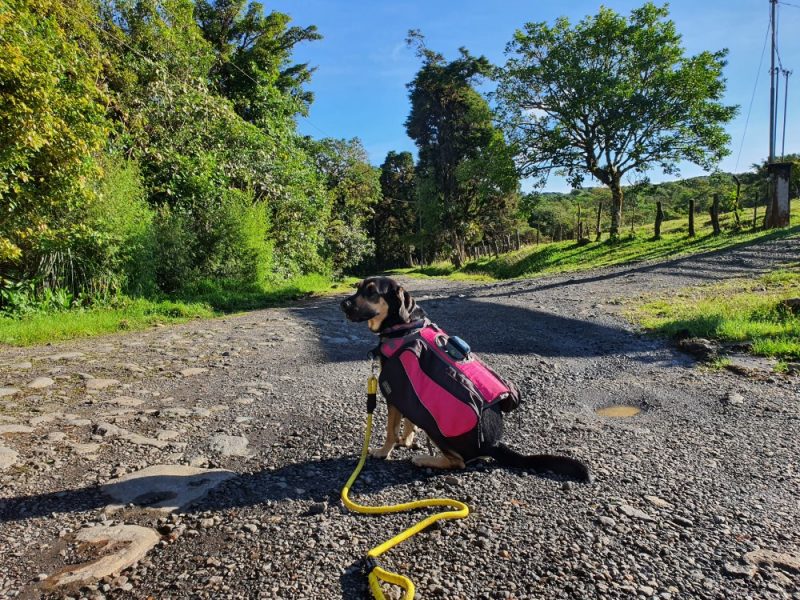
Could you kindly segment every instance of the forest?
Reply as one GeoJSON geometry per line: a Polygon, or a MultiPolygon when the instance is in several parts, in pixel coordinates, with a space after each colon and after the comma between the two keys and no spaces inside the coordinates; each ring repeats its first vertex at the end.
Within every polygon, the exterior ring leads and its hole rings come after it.
{"type": "MultiPolygon", "coordinates": [[[[655,165],[670,173],[674,162],[687,159],[710,167],[726,153],[729,140],[721,128],[737,111],[721,104],[723,55],[711,52],[684,59],[679,51],[660,76],[636,85],[682,89],[675,79],[692,76],[703,92],[680,100],[683,112],[656,124],[655,94],[632,120],[652,120],[660,138],[631,135],[607,165],[593,160],[595,149],[605,151],[612,140],[596,138],[595,115],[533,95],[538,86],[522,79],[529,50],[570,30],[570,23],[527,25],[511,43],[509,63],[499,67],[463,48],[452,61],[427,46],[422,32],[410,31],[407,42],[421,66],[408,87],[410,111],[404,127],[419,152],[389,152],[380,166],[372,165],[359,139],[313,139],[298,132],[297,117],[307,114],[315,98],[308,88],[315,68],[292,59],[296,46],[316,42],[325,33],[247,0],[8,0],[0,15],[0,313],[19,316],[27,311],[101,305],[120,297],[190,298],[209,289],[258,290],[308,274],[335,277],[447,259],[458,265],[468,259],[472,248],[501,240],[570,239],[598,234],[615,240],[627,227],[654,219],[658,202],[666,218],[686,214],[691,199],[697,212],[706,212],[716,194],[724,211],[742,211],[765,202],[764,165],[736,177],[724,173],[652,186],[640,175],[655,165]],[[521,191],[521,182],[558,168],[575,187],[569,194],[521,191]],[[557,125],[566,119],[587,124],[572,140],[557,125]],[[499,86],[494,99],[478,92],[478,84],[489,79],[499,86]],[[585,187],[580,168],[585,163],[598,187],[585,187]],[[692,139],[682,139],[676,131],[694,131],[692,139]]],[[[628,26],[656,32],[637,60],[661,64],[663,47],[681,48],[664,9],[648,4],[632,13],[628,26]]],[[[610,29],[628,20],[604,8],[574,27],[576,45],[601,36],[624,45],[610,29]]],[[[625,133],[624,117],[603,115],[605,126],[625,133]]],[[[624,76],[650,71],[639,64],[624,76]]]]}

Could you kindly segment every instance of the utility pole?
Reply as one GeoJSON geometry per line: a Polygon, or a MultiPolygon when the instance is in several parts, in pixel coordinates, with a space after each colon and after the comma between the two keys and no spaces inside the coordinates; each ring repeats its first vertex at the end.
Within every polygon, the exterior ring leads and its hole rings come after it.
{"type": "Polygon", "coordinates": [[[792,74],[792,70],[783,69],[782,72],[785,78],[784,95],[785,93],[784,102],[784,112],[783,123],[782,142],[781,157],[785,156],[785,145],[786,127],[787,115],[788,93],[788,82],[789,76],[792,74]]]}
{"type": "Polygon", "coordinates": [[[775,128],[776,118],[775,120],[776,105],[775,87],[776,81],[775,55],[776,43],[776,13],[778,0],[770,0],[771,8],[771,55],[770,80],[770,113],[769,136],[769,156],[768,163],[774,162],[775,138],[775,128]]]}

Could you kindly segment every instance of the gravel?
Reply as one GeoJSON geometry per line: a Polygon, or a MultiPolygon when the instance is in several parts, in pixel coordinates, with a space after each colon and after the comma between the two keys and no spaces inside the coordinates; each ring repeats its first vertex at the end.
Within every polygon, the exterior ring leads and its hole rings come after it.
{"type": "MultiPolygon", "coordinates": [[[[399,449],[390,461],[370,460],[353,489],[353,498],[372,505],[445,495],[468,502],[472,512],[466,520],[440,523],[386,554],[380,561],[415,580],[419,597],[456,599],[661,598],[800,598],[800,462],[796,456],[800,429],[798,377],[773,374],[754,378],[707,369],[669,344],[642,336],[622,318],[627,303],[643,294],[758,272],[797,257],[800,241],[791,239],[661,263],[494,284],[416,280],[404,282],[437,324],[462,338],[521,389],[526,403],[507,419],[507,442],[529,452],[565,453],[589,462],[596,480],[590,485],[570,484],[480,462],[462,472],[436,473],[414,468],[408,459],[418,450],[399,449]],[[596,409],[619,404],[636,406],[642,411],[630,418],[600,417],[596,409]]],[[[355,465],[363,437],[366,353],[376,342],[366,327],[345,323],[334,299],[308,301],[298,306],[50,346],[0,350],[0,421],[5,427],[0,435],[0,598],[360,598],[367,593],[359,562],[367,550],[418,520],[416,515],[361,516],[342,509],[338,493],[355,465]],[[160,541],[136,564],[99,580],[50,590],[42,586],[52,574],[84,560],[79,532],[125,525],[153,529],[160,541]],[[118,505],[102,492],[139,480],[118,505]],[[176,490],[195,493],[189,504],[169,495],[176,490]],[[231,478],[208,482],[203,467],[231,478]],[[52,386],[26,387],[37,378],[52,378],[52,386]],[[167,514],[147,507],[171,503],[178,507],[167,514]]],[[[376,444],[381,441],[385,408],[376,413],[376,444]]]]}

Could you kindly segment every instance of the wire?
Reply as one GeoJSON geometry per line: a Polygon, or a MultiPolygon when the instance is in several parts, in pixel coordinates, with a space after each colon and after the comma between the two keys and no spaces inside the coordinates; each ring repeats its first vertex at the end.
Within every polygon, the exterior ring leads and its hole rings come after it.
{"type": "Polygon", "coordinates": [[[784,2],[779,0],[778,4],[779,4],[792,7],[795,8],[800,8],[800,5],[795,4],[787,2],[784,2]]]}
{"type": "Polygon", "coordinates": [[[750,118],[759,80],[765,52],[771,26],[768,20],[768,25],[765,33],[764,42],[753,89],[743,132],[734,172],[738,171],[738,168],[745,140],[750,118]]]}

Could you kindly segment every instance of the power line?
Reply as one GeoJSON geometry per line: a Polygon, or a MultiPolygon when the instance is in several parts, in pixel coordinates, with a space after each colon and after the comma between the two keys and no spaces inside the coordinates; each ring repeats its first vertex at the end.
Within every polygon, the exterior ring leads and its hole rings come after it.
{"type": "Polygon", "coordinates": [[[768,21],[768,25],[765,34],[764,42],[753,89],[744,128],[736,163],[734,171],[738,171],[738,167],[742,153],[754,100],[756,94],[765,52],[770,30],[770,25],[768,21]]]}

